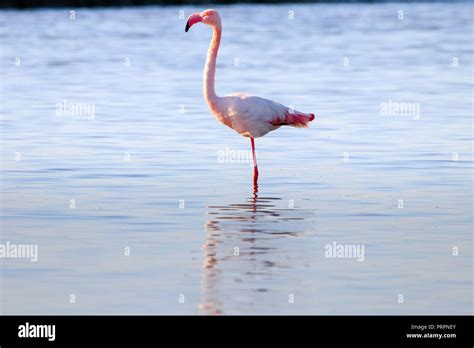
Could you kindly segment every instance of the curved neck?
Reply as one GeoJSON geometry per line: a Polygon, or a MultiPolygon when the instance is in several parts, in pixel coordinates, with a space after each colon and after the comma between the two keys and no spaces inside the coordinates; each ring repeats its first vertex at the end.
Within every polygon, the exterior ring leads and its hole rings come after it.
{"type": "Polygon", "coordinates": [[[215,109],[216,103],[218,98],[215,92],[215,82],[216,60],[221,39],[221,34],[222,30],[221,25],[218,24],[213,26],[213,35],[208,51],[206,63],[204,69],[204,97],[211,110],[215,109]]]}

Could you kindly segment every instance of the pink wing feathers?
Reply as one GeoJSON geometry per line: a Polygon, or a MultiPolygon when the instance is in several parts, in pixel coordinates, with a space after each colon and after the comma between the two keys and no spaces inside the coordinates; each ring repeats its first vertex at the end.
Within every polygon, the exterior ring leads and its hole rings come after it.
{"type": "Polygon", "coordinates": [[[271,131],[277,129],[281,126],[286,125],[297,127],[307,127],[309,123],[315,118],[314,114],[308,114],[291,109],[279,103],[266,99],[241,93],[236,93],[220,98],[217,118],[222,122],[235,130],[241,135],[255,138],[260,137],[271,131]]]}

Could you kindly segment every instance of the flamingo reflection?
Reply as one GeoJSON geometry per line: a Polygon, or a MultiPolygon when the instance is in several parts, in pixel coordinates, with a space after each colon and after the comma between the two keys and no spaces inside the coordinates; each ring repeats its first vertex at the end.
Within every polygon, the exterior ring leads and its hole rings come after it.
{"type": "MultiPolygon", "coordinates": [[[[304,220],[300,211],[285,207],[282,198],[274,197],[258,197],[258,186],[255,179],[253,194],[243,203],[236,203],[225,205],[211,205],[207,207],[208,220],[205,224],[206,241],[203,246],[204,250],[201,303],[199,309],[201,314],[215,315],[222,314],[222,301],[229,295],[227,291],[219,292],[223,278],[230,279],[232,284],[244,282],[256,276],[268,276],[271,272],[272,268],[281,261],[276,255],[277,249],[274,244],[275,239],[296,237],[300,233],[294,225],[295,220],[304,220]]],[[[254,291],[270,291],[263,286],[254,291]]]]}

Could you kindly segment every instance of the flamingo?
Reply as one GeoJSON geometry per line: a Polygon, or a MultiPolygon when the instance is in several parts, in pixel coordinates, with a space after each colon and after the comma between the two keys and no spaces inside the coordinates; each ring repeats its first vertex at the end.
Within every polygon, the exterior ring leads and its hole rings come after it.
{"type": "Polygon", "coordinates": [[[254,168],[253,178],[254,184],[254,193],[258,188],[258,170],[254,139],[264,136],[269,132],[277,129],[282,126],[307,127],[309,122],[313,121],[316,116],[312,113],[304,113],[290,108],[274,101],[243,93],[235,93],[220,97],[216,95],[215,88],[216,61],[222,34],[222,22],[219,13],[211,8],[189,16],[185,28],[186,33],[195,23],[202,23],[211,26],[213,30],[213,34],[208,51],[207,58],[204,68],[203,82],[204,98],[211,112],[217,120],[234,130],[242,136],[250,138],[254,168]]]}

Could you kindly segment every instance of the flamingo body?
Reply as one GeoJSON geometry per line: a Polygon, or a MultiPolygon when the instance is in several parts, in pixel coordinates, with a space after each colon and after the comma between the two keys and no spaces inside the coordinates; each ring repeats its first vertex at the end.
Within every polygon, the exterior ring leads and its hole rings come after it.
{"type": "Polygon", "coordinates": [[[242,136],[256,138],[261,137],[269,132],[277,129],[281,126],[286,125],[297,127],[307,127],[307,123],[314,119],[314,115],[292,110],[288,107],[274,101],[251,95],[244,93],[234,93],[221,98],[218,102],[217,107],[212,111],[216,118],[224,124],[233,129],[242,136]]]}

